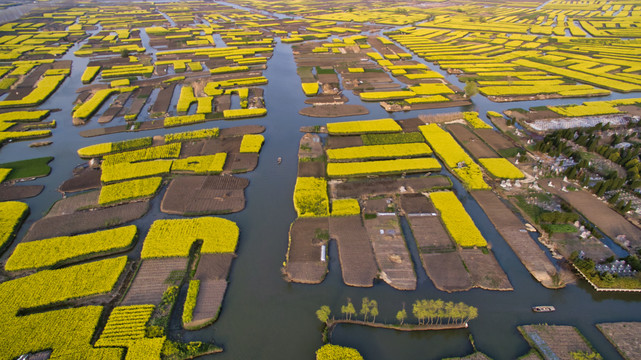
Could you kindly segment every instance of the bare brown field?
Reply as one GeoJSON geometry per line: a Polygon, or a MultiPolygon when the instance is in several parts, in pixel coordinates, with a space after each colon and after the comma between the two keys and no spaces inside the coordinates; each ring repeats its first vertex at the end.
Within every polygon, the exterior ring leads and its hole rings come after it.
{"type": "Polygon", "coordinates": [[[329,222],[330,238],[337,240],[343,280],[348,286],[369,287],[373,286],[373,280],[376,278],[378,269],[376,263],[373,251],[365,228],[359,215],[340,217],[331,217],[329,222]]]}
{"type": "Polygon", "coordinates": [[[373,247],[374,252],[378,266],[381,272],[381,278],[391,286],[396,289],[401,290],[416,290],[416,276],[413,263],[399,224],[397,215],[380,215],[376,217],[377,218],[365,220],[364,224],[373,247]]]}
{"type": "Polygon", "coordinates": [[[449,292],[470,290],[473,286],[472,279],[465,267],[459,253],[455,251],[439,253],[420,254],[425,271],[432,281],[438,290],[449,292]]]}
{"type": "Polygon", "coordinates": [[[193,320],[184,326],[190,328],[200,328],[212,323],[217,319],[219,314],[228,284],[226,280],[216,280],[206,279],[200,281],[199,290],[195,307],[193,311],[193,320]]]}
{"type": "Polygon", "coordinates": [[[227,158],[223,171],[230,171],[234,173],[247,172],[253,171],[256,167],[258,163],[259,155],[256,153],[228,153],[227,158]]]}
{"type": "Polygon", "coordinates": [[[297,218],[292,225],[290,231],[290,243],[287,258],[286,273],[290,281],[313,284],[322,282],[327,272],[327,262],[321,261],[321,246],[327,244],[327,240],[322,238],[321,233],[329,234],[329,222],[328,218],[297,218]]]}
{"type": "Polygon", "coordinates": [[[633,360],[637,358],[641,352],[641,322],[620,322],[616,323],[606,323],[596,324],[597,328],[599,329],[626,360],[633,360]]]}
{"type": "Polygon", "coordinates": [[[449,251],[454,250],[455,246],[438,216],[413,216],[409,215],[407,218],[411,228],[420,253],[426,253],[434,251],[449,251]]]}
{"type": "Polygon", "coordinates": [[[108,228],[129,222],[141,217],[149,210],[149,201],[137,202],[105,208],[89,211],[82,211],[65,215],[46,217],[35,222],[30,228],[22,241],[30,241],[60,236],[73,235],[93,230],[108,228]]]}
{"type": "Polygon", "coordinates": [[[44,188],[44,185],[2,185],[0,188],[0,201],[8,201],[17,200],[21,199],[34,197],[41,193],[44,188]]]}
{"type": "Polygon", "coordinates": [[[299,163],[301,159],[314,159],[322,156],[324,152],[321,138],[317,134],[306,133],[302,137],[299,143],[298,155],[299,163]]]}
{"type": "Polygon", "coordinates": [[[565,192],[560,191],[562,185],[562,180],[558,179],[552,180],[554,187],[548,186],[549,179],[544,179],[539,181],[539,185],[544,189],[549,191],[560,197],[566,201],[580,213],[605,233],[609,237],[616,242],[625,247],[633,249],[637,249],[641,248],[641,229],[628,221],[622,216],[611,208],[604,202],[600,200],[594,195],[581,189],[565,192]],[[621,235],[624,235],[626,240],[622,241],[616,239],[621,235]]]}
{"type": "Polygon", "coordinates": [[[511,139],[492,129],[474,129],[474,132],[482,139],[493,149],[498,152],[499,151],[513,148],[517,146],[511,139]]]}
{"type": "Polygon", "coordinates": [[[561,234],[554,234],[551,239],[551,240],[555,245],[557,251],[567,259],[569,259],[573,251],[583,251],[587,257],[597,262],[603,261],[611,256],[615,256],[614,252],[609,248],[604,246],[602,242],[594,238],[582,239],[575,233],[571,234],[567,233],[561,234]]]}
{"type": "Polygon", "coordinates": [[[436,210],[429,198],[419,193],[414,193],[410,194],[402,194],[400,197],[400,205],[405,214],[429,214],[436,213],[436,210]]]}
{"type": "Polygon", "coordinates": [[[576,358],[570,353],[577,352],[593,353],[589,345],[575,327],[570,326],[552,325],[526,325],[519,326],[519,330],[529,343],[539,351],[545,359],[552,359],[557,358],[563,360],[572,360],[576,358]]]}
{"type": "Polygon", "coordinates": [[[357,136],[331,136],[327,138],[326,143],[326,147],[329,149],[341,148],[346,147],[362,146],[363,142],[361,136],[355,135],[357,136]]]}
{"type": "Polygon", "coordinates": [[[467,151],[469,153],[476,158],[489,158],[498,157],[498,154],[494,151],[466,126],[461,124],[449,124],[446,128],[467,151]]]}
{"type": "Polygon", "coordinates": [[[188,258],[179,258],[149,259],[143,260],[137,272],[133,281],[120,305],[160,304],[162,296],[168,287],[182,280],[187,269],[188,258]]]}
{"type": "Polygon", "coordinates": [[[324,162],[318,161],[310,161],[306,162],[298,162],[298,177],[325,177],[326,173],[326,167],[324,162]]]}
{"type": "Polygon", "coordinates": [[[100,188],[101,184],[100,178],[101,178],[101,169],[86,168],[61,184],[58,190],[63,193],[70,192],[74,192],[100,188]]]}
{"type": "Polygon", "coordinates": [[[99,191],[92,191],[84,193],[64,198],[56,202],[45,216],[46,217],[52,217],[71,214],[77,211],[81,208],[86,207],[97,206],[99,197],[99,191]]]}
{"type": "Polygon", "coordinates": [[[447,188],[451,187],[451,183],[448,177],[436,175],[424,177],[399,179],[399,178],[376,179],[335,183],[330,184],[331,192],[335,198],[356,198],[365,195],[372,196],[399,193],[401,188],[405,188],[407,192],[416,192],[427,191],[436,188],[447,188]]]}
{"type": "MultiPolygon", "coordinates": [[[[331,104],[344,103],[348,102],[348,98],[343,95],[317,95],[319,96],[310,97],[305,100],[306,104],[314,105],[325,104],[331,104]]],[[[316,80],[312,78],[312,81],[303,81],[306,82],[313,82],[316,80]]]]}
{"type": "Polygon", "coordinates": [[[299,114],[311,117],[332,118],[339,117],[363,115],[369,114],[369,110],[361,105],[337,104],[329,104],[325,105],[314,105],[316,106],[302,108],[299,112],[299,114]]]}
{"type": "Polygon", "coordinates": [[[489,290],[502,290],[500,291],[514,290],[507,276],[497,261],[492,252],[486,254],[480,249],[461,249],[459,252],[470,273],[474,286],[489,290]]]}
{"type": "Polygon", "coordinates": [[[249,185],[249,180],[230,176],[179,176],[170,182],[161,203],[161,211],[166,213],[183,215],[206,214],[214,214],[231,213],[241,211],[245,205],[244,189],[249,185]]]}
{"type": "Polygon", "coordinates": [[[541,282],[545,286],[549,288],[556,288],[563,285],[554,282],[552,276],[558,272],[555,267],[538,245],[530,236],[525,229],[523,224],[519,219],[501,200],[495,193],[489,191],[471,191],[470,194],[476,200],[497,230],[502,237],[510,246],[520,260],[537,281],[541,282]]]}
{"type": "Polygon", "coordinates": [[[425,123],[419,119],[417,118],[411,118],[409,119],[399,120],[397,121],[401,126],[404,132],[419,132],[419,126],[425,125],[425,123]]]}
{"type": "Polygon", "coordinates": [[[224,138],[237,136],[241,136],[247,134],[259,134],[265,132],[265,127],[261,125],[242,125],[244,126],[239,126],[228,128],[220,129],[220,137],[224,138]]]}

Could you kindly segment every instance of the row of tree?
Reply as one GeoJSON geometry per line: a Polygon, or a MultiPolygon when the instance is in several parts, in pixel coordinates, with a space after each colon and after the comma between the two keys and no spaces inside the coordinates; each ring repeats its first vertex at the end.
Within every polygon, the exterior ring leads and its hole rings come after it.
{"type": "MultiPolygon", "coordinates": [[[[424,299],[415,301],[412,307],[412,314],[418,321],[418,325],[433,324],[464,324],[478,316],[478,309],[463,303],[446,302],[442,300],[428,300],[424,299]]],[[[377,301],[363,297],[360,310],[358,313],[363,316],[363,321],[367,321],[368,316],[372,317],[372,324],[379,314],[377,301]]],[[[341,306],[341,313],[345,319],[350,320],[357,315],[356,309],[351,301],[348,297],[347,304],[341,306]]],[[[322,305],[316,312],[316,316],[321,322],[326,323],[330,320],[331,310],[328,305],[322,305]]],[[[400,325],[403,325],[408,316],[406,309],[404,308],[396,313],[396,318],[400,325]]]]}

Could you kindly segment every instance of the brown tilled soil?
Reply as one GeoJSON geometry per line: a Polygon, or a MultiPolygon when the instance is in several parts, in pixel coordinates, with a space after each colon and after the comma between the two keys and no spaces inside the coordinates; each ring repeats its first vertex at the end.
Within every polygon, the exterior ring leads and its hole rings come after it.
{"type": "Polygon", "coordinates": [[[216,96],[214,99],[214,110],[217,112],[222,112],[225,110],[229,110],[231,107],[231,95],[219,95],[221,96],[216,96]]]}
{"type": "Polygon", "coordinates": [[[404,132],[417,132],[419,131],[418,127],[425,124],[424,122],[417,118],[412,118],[408,119],[400,120],[396,121],[400,124],[404,132]]]}
{"type": "Polygon", "coordinates": [[[341,148],[346,147],[362,146],[363,142],[361,136],[357,135],[358,136],[331,136],[327,138],[327,142],[326,147],[329,149],[341,148]]]}
{"type": "Polygon", "coordinates": [[[176,280],[181,280],[187,270],[188,258],[177,258],[151,259],[143,260],[137,273],[121,304],[124,305],[159,304],[163,294],[169,286],[173,285],[176,280]]]}
{"type": "Polygon", "coordinates": [[[428,198],[422,194],[418,193],[412,193],[410,194],[402,194],[400,197],[400,206],[405,214],[422,214],[427,213],[429,214],[436,213],[436,209],[428,198]]]}
{"type": "Polygon", "coordinates": [[[221,152],[225,152],[230,153],[235,152],[239,152],[241,143],[242,141],[242,137],[227,137],[225,138],[218,138],[208,139],[204,140],[204,145],[201,151],[201,155],[208,155],[215,154],[221,152]]]}
{"type": "Polygon", "coordinates": [[[551,275],[557,272],[555,267],[538,245],[530,236],[525,229],[523,224],[519,219],[501,200],[496,194],[488,190],[482,191],[471,191],[470,194],[476,200],[502,237],[509,245],[524,265],[533,276],[546,287],[555,288],[559,286],[553,282],[551,275]]]}
{"type": "Polygon", "coordinates": [[[407,218],[413,233],[419,252],[424,253],[435,251],[449,251],[454,250],[455,246],[444,227],[439,217],[437,216],[408,216],[407,218]]]}
{"type": "Polygon", "coordinates": [[[158,94],[155,102],[152,106],[150,112],[152,114],[160,113],[163,114],[167,113],[168,111],[176,84],[173,83],[163,88],[158,94]]]}
{"type": "Polygon", "coordinates": [[[231,264],[236,255],[232,253],[219,253],[215,254],[201,254],[198,263],[198,267],[194,276],[195,279],[203,280],[206,279],[226,279],[229,273],[231,266],[231,264]]]}
{"type": "Polygon", "coordinates": [[[617,349],[622,356],[627,360],[633,360],[637,358],[641,352],[641,322],[619,322],[617,323],[607,323],[597,324],[597,327],[617,349]]]}
{"type": "Polygon", "coordinates": [[[0,201],[9,201],[21,199],[34,197],[41,193],[44,188],[44,185],[0,185],[0,201]]]}
{"type": "Polygon", "coordinates": [[[198,293],[196,305],[193,312],[193,320],[185,326],[192,327],[199,327],[212,322],[217,319],[223,301],[227,286],[227,281],[223,279],[221,280],[216,280],[206,279],[200,281],[199,291],[198,293]]]}
{"type": "Polygon", "coordinates": [[[421,254],[423,265],[427,274],[433,282],[436,288],[442,291],[450,292],[457,291],[465,291],[471,289],[473,285],[471,277],[465,268],[459,253],[455,251],[440,253],[421,254]]]}
{"type": "Polygon", "coordinates": [[[307,104],[326,104],[343,103],[348,102],[348,98],[342,95],[320,95],[318,96],[310,97],[305,100],[306,105],[307,104]]]}
{"type": "Polygon", "coordinates": [[[494,158],[499,155],[495,152],[467,127],[461,124],[452,124],[447,126],[447,129],[466,150],[475,158],[494,158]]]}
{"type": "Polygon", "coordinates": [[[461,249],[459,253],[471,275],[472,281],[475,287],[479,287],[488,290],[503,290],[501,291],[514,290],[507,276],[497,261],[492,252],[484,254],[481,249],[461,249]]]}
{"type": "Polygon", "coordinates": [[[330,104],[326,105],[317,105],[309,107],[303,108],[299,111],[299,114],[312,117],[330,118],[350,116],[364,115],[369,114],[369,110],[361,105],[337,104],[330,104]]]}
{"type": "Polygon", "coordinates": [[[180,158],[185,158],[193,156],[198,156],[202,154],[202,152],[205,142],[203,141],[196,141],[192,142],[183,142],[181,146],[180,154],[180,158]]]}
{"type": "Polygon", "coordinates": [[[259,134],[265,132],[265,127],[261,125],[243,125],[245,126],[240,126],[228,128],[220,129],[220,137],[223,138],[230,137],[241,136],[245,134],[259,134]]]}
{"type": "Polygon", "coordinates": [[[71,214],[75,212],[79,209],[85,207],[97,206],[99,197],[99,191],[91,191],[88,192],[64,198],[56,202],[45,216],[46,217],[52,217],[71,214]]]}
{"type": "Polygon", "coordinates": [[[59,188],[59,191],[63,193],[70,192],[74,192],[100,188],[101,184],[100,177],[101,179],[101,170],[88,167],[76,175],[62,183],[59,188]]]}
{"type": "Polygon", "coordinates": [[[518,327],[524,337],[528,338],[531,342],[535,343],[538,351],[544,354],[544,358],[548,359],[553,358],[555,354],[557,358],[563,360],[571,360],[576,359],[571,353],[579,351],[589,353],[593,352],[589,345],[576,328],[571,326],[555,325],[526,325],[518,327]]]}
{"type": "Polygon", "coordinates": [[[183,215],[206,214],[216,214],[231,213],[241,211],[245,205],[244,189],[248,186],[250,180],[229,176],[215,176],[180,176],[171,181],[163,198],[161,204],[161,211],[166,213],[183,215]]]}
{"type": "Polygon", "coordinates": [[[337,241],[340,259],[342,274],[344,283],[350,286],[365,287],[369,287],[373,286],[373,279],[376,278],[378,270],[372,248],[366,231],[362,223],[360,215],[340,217],[331,217],[329,223],[330,237],[337,241]]]}
{"type": "Polygon", "coordinates": [[[66,215],[46,217],[36,222],[32,225],[22,241],[30,241],[60,236],[73,235],[93,230],[108,228],[135,220],[143,216],[149,210],[149,201],[132,203],[90,211],[82,211],[66,215]]]}
{"type": "Polygon", "coordinates": [[[228,153],[226,162],[224,167],[224,171],[230,171],[236,173],[253,171],[256,167],[258,163],[259,155],[256,153],[228,153]]]}
{"type": "Polygon", "coordinates": [[[507,137],[493,129],[474,129],[474,132],[487,143],[490,147],[496,151],[504,150],[513,148],[517,146],[511,139],[507,137]]]}
{"type": "Polygon", "coordinates": [[[313,284],[322,282],[327,272],[327,262],[321,262],[321,246],[327,244],[327,240],[319,239],[319,232],[329,233],[329,223],[328,218],[297,218],[292,225],[290,232],[290,245],[288,253],[288,261],[285,269],[289,280],[295,282],[308,283],[313,284]]]}
{"type": "Polygon", "coordinates": [[[381,278],[391,286],[396,289],[401,290],[416,290],[416,276],[413,263],[399,224],[397,215],[387,215],[385,216],[378,216],[374,219],[365,220],[364,224],[373,248],[376,260],[381,273],[381,278]]]}
{"type": "Polygon", "coordinates": [[[325,163],[320,161],[309,161],[305,162],[298,162],[298,177],[325,177],[326,173],[325,163]]]}
{"type": "Polygon", "coordinates": [[[618,213],[612,209],[604,202],[600,200],[594,195],[581,189],[574,191],[564,192],[560,191],[563,185],[560,179],[552,180],[554,187],[548,187],[549,178],[539,181],[539,185],[544,189],[549,191],[562,198],[601,230],[609,237],[615,241],[619,235],[625,235],[630,247],[634,249],[641,249],[641,229],[631,223],[618,213]]]}
{"type": "Polygon", "coordinates": [[[448,177],[436,175],[436,176],[421,177],[400,179],[399,178],[385,179],[377,179],[336,183],[331,184],[332,197],[339,198],[356,198],[363,195],[374,196],[378,195],[399,193],[402,186],[409,192],[418,192],[430,190],[431,188],[451,187],[451,183],[448,177]]]}
{"type": "Polygon", "coordinates": [[[363,204],[363,212],[372,213],[376,213],[380,212],[383,213],[388,212],[388,207],[393,206],[392,199],[390,198],[380,198],[378,199],[367,199],[363,204]]]}
{"type": "Polygon", "coordinates": [[[467,106],[473,104],[469,101],[463,100],[454,101],[440,102],[429,103],[417,104],[412,104],[410,108],[413,110],[419,110],[438,109],[443,108],[458,107],[467,106]]]}

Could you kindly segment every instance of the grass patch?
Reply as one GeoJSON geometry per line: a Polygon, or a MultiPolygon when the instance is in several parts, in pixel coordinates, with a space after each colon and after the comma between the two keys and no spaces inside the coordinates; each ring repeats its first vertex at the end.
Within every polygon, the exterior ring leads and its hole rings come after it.
{"type": "Polygon", "coordinates": [[[37,158],[0,164],[0,168],[10,168],[12,170],[5,180],[12,180],[26,178],[47,176],[51,171],[51,167],[47,164],[55,158],[51,157],[43,157],[41,158],[37,158]]]}

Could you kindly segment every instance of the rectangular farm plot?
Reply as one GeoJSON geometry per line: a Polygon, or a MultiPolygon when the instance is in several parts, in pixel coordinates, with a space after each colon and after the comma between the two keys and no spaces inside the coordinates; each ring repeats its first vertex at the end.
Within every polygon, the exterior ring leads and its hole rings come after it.
{"type": "Polygon", "coordinates": [[[182,279],[187,268],[188,261],[188,257],[174,257],[176,258],[156,259],[149,259],[143,260],[137,272],[133,282],[129,288],[125,297],[120,305],[133,305],[158,304],[161,302],[163,294],[173,282],[172,277],[176,279],[182,279]]]}
{"type": "Polygon", "coordinates": [[[454,240],[461,246],[466,247],[478,246],[483,247],[488,246],[486,241],[456,196],[453,192],[436,192],[430,194],[430,198],[440,213],[444,223],[448,231],[454,240]]]}
{"type": "Polygon", "coordinates": [[[641,340],[639,337],[641,333],[641,322],[619,322],[617,323],[605,323],[597,324],[596,326],[617,349],[622,356],[627,360],[634,360],[641,350],[641,340]]]}
{"type": "Polygon", "coordinates": [[[377,275],[378,269],[372,248],[366,230],[363,225],[360,215],[355,216],[331,217],[329,224],[330,237],[336,240],[338,247],[343,280],[346,285],[361,287],[369,287],[373,286],[373,281],[377,275]]]}
{"type": "Polygon", "coordinates": [[[447,126],[447,129],[454,137],[473,157],[477,159],[481,158],[496,157],[497,153],[493,151],[490,147],[467,127],[460,124],[452,124],[447,126]]]}
{"type": "Polygon", "coordinates": [[[470,273],[473,283],[478,287],[489,290],[514,290],[506,274],[500,266],[492,252],[485,253],[482,249],[461,249],[459,253],[470,273]]]}
{"type": "Polygon", "coordinates": [[[287,257],[286,272],[288,277],[291,281],[303,283],[314,284],[322,282],[327,272],[327,262],[321,260],[322,246],[326,246],[329,239],[329,220],[325,217],[318,218],[297,218],[293,223],[290,229],[290,242],[287,257]]]}
{"type": "Polygon", "coordinates": [[[454,251],[449,252],[421,254],[421,258],[426,272],[438,290],[449,292],[470,290],[473,286],[472,278],[466,269],[458,252],[454,251]]]}
{"type": "Polygon", "coordinates": [[[223,177],[210,175],[211,176],[180,176],[171,181],[163,198],[161,205],[161,211],[172,214],[188,215],[199,214],[218,214],[236,212],[241,211],[245,205],[244,189],[248,186],[250,180],[231,176],[227,176],[223,177]]]}
{"type": "Polygon", "coordinates": [[[329,177],[344,177],[389,174],[416,173],[441,170],[441,166],[435,158],[414,158],[412,159],[401,159],[342,163],[328,163],[327,168],[327,173],[329,177]]]}
{"type": "Polygon", "coordinates": [[[327,154],[330,161],[346,161],[360,159],[379,159],[404,158],[431,155],[432,151],[426,143],[422,142],[420,143],[398,144],[361,146],[333,149],[328,149],[327,154]]]}
{"type": "Polygon", "coordinates": [[[577,358],[572,353],[583,353],[586,358],[591,358],[590,355],[595,353],[591,346],[577,329],[571,326],[553,325],[524,325],[517,328],[529,344],[533,347],[546,359],[551,359],[572,360],[577,358]]]}
{"type": "Polygon", "coordinates": [[[364,224],[373,248],[374,252],[383,280],[395,289],[402,290],[416,290],[416,276],[413,263],[399,224],[397,215],[386,215],[378,214],[377,218],[364,220],[364,224]]]}

